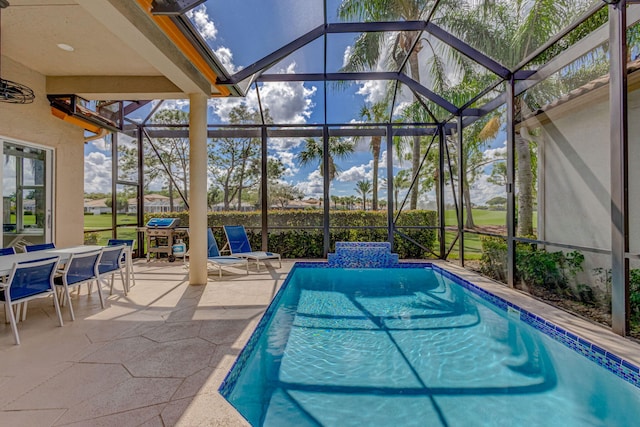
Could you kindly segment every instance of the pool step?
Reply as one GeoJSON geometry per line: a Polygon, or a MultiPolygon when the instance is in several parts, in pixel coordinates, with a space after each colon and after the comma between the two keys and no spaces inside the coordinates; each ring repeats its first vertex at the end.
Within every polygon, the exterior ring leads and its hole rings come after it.
{"type": "Polygon", "coordinates": [[[348,268],[379,268],[392,267],[398,264],[399,260],[397,254],[391,252],[391,246],[389,242],[336,242],[336,252],[328,254],[328,262],[331,267],[348,268]]]}

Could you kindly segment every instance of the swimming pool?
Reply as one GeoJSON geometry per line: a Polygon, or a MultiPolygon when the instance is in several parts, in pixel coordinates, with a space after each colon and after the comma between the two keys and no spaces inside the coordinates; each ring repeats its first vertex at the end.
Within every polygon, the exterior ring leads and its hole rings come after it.
{"type": "Polygon", "coordinates": [[[361,269],[326,268],[326,264],[298,263],[294,267],[220,388],[221,393],[253,426],[474,426],[534,425],[549,426],[627,426],[636,424],[640,416],[640,375],[637,367],[562,329],[461,279],[438,267],[427,264],[403,264],[403,268],[361,269]]]}

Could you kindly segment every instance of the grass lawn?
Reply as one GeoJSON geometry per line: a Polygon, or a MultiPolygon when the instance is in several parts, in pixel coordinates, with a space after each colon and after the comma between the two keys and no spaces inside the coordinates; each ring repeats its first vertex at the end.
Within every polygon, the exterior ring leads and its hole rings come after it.
{"type": "MultiPolygon", "coordinates": [[[[84,229],[85,231],[109,228],[113,227],[112,226],[112,219],[111,215],[84,215],[84,229]]],[[[119,214],[117,217],[117,223],[120,225],[128,225],[137,226],[137,216],[133,215],[119,214]]]]}
{"type": "MultiPolygon", "coordinates": [[[[506,211],[495,211],[472,209],[473,219],[476,226],[506,226],[506,211]]],[[[481,247],[480,236],[472,233],[465,233],[464,239],[465,249],[465,259],[471,260],[480,259],[482,254],[481,247]]],[[[445,213],[445,224],[449,226],[457,226],[456,210],[447,210],[445,213]]],[[[447,250],[457,233],[447,231],[445,234],[445,245],[447,250]]],[[[450,254],[450,258],[454,259],[458,259],[458,244],[457,242],[450,254]]],[[[535,225],[537,222],[537,212],[533,212],[533,221],[535,225]]]]}

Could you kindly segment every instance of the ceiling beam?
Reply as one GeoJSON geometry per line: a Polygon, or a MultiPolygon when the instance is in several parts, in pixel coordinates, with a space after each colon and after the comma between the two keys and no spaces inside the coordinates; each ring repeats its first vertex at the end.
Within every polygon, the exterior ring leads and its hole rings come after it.
{"type": "Polygon", "coordinates": [[[46,88],[47,94],[76,94],[88,100],[141,100],[164,99],[177,99],[184,98],[184,92],[166,77],[159,76],[46,76],[46,88]]]}
{"type": "Polygon", "coordinates": [[[199,70],[187,59],[183,53],[164,33],[152,20],[149,15],[137,5],[137,2],[129,0],[75,0],[82,7],[96,19],[101,22],[125,43],[140,55],[173,83],[181,92],[180,98],[189,93],[203,93],[208,96],[217,91],[199,70]]]}

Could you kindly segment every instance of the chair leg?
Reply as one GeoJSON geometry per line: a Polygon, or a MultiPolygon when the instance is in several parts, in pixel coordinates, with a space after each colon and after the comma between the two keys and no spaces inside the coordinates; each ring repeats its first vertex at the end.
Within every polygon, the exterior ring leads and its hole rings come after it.
{"type": "Polygon", "coordinates": [[[20,345],[20,340],[17,328],[16,319],[14,315],[12,307],[9,305],[8,311],[9,313],[9,318],[11,326],[14,336],[15,343],[16,345],[20,345]]]}
{"type": "MultiPolygon", "coordinates": [[[[119,272],[121,279],[121,283],[122,281],[124,295],[127,296],[128,294],[128,285],[126,279],[125,281],[125,276],[122,269],[120,269],[119,272]]],[[[115,273],[114,274],[115,276],[115,273]]]]}
{"type": "Polygon", "coordinates": [[[13,305],[14,310],[14,316],[17,322],[19,322],[21,317],[22,302],[21,304],[20,302],[13,305]]]}
{"type": "Polygon", "coordinates": [[[28,301],[24,301],[22,304],[22,321],[25,321],[27,316],[28,301]]]}
{"type": "Polygon", "coordinates": [[[96,282],[98,291],[99,301],[100,299],[101,308],[103,309],[105,308],[104,303],[104,301],[101,288],[97,278],[96,277],[96,282]]]}
{"type": "Polygon", "coordinates": [[[64,289],[64,297],[67,302],[68,302],[70,315],[71,316],[71,320],[75,321],[75,317],[72,305],[72,303],[70,295],[69,288],[67,285],[63,285],[64,289]]]}
{"type": "Polygon", "coordinates": [[[59,325],[63,327],[63,322],[61,310],[55,287],[54,285],[53,290],[53,298],[57,316],[59,321],[59,325]]]}

